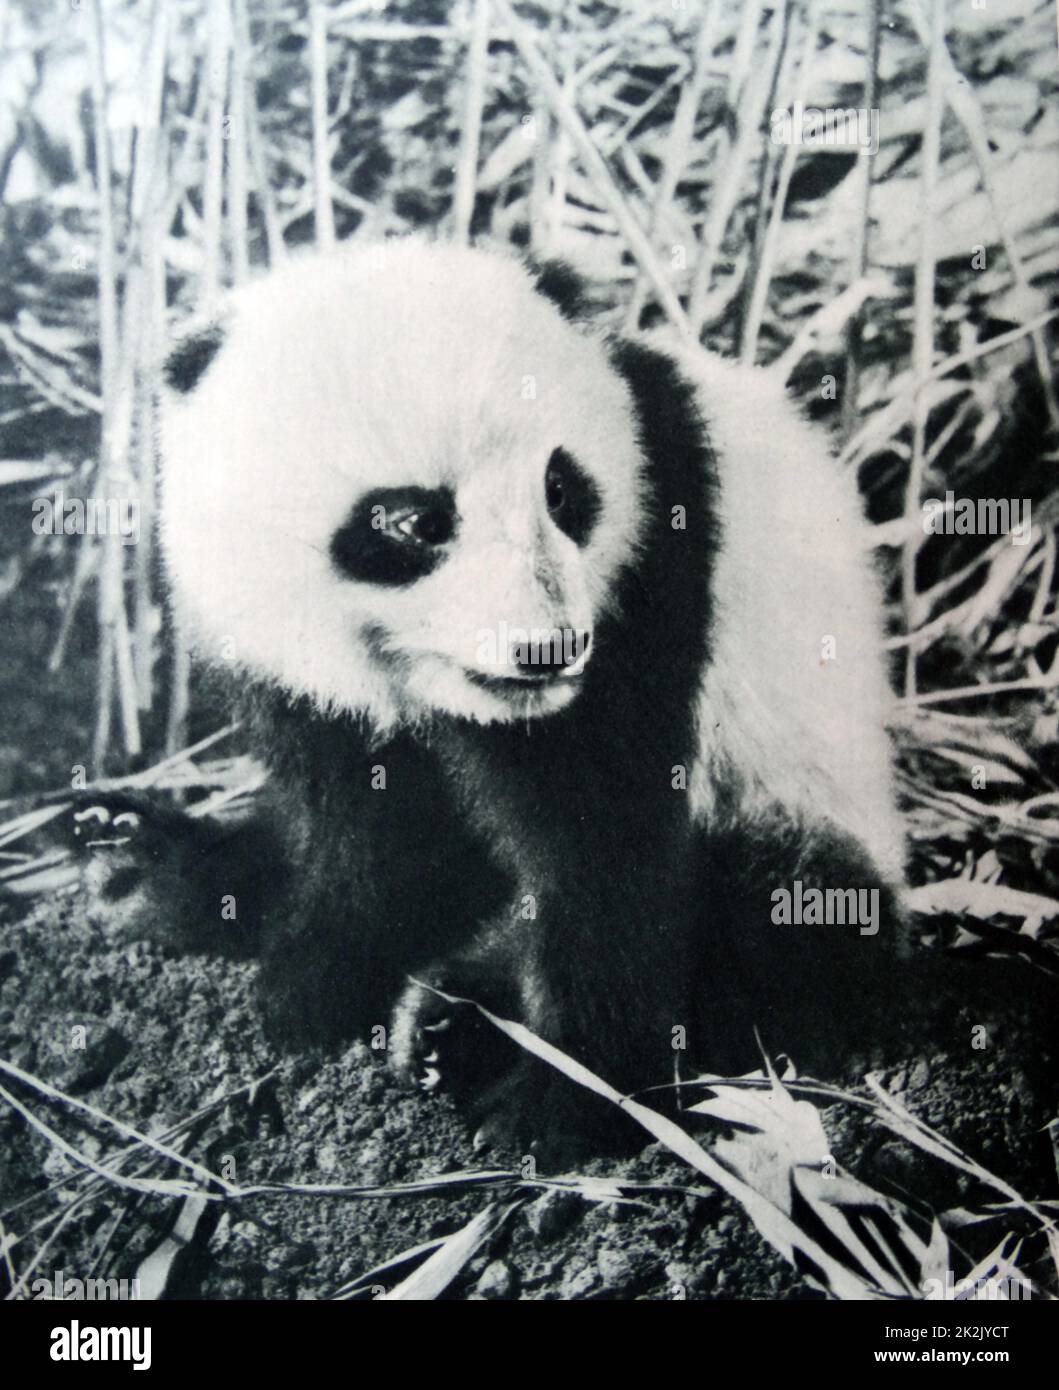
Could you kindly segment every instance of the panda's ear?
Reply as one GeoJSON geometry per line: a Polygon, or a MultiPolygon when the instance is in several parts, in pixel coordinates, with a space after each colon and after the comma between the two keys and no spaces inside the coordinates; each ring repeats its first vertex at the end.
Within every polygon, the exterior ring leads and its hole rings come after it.
{"type": "Polygon", "coordinates": [[[168,388],[180,394],[188,394],[194,390],[215,358],[225,339],[225,328],[220,322],[214,321],[183,334],[172,350],[163,365],[163,376],[168,388]]]}
{"type": "Polygon", "coordinates": [[[564,317],[572,321],[583,320],[588,314],[590,306],[585,281],[570,265],[558,259],[537,260],[531,257],[528,262],[528,267],[534,279],[536,290],[555,305],[564,317]]]}

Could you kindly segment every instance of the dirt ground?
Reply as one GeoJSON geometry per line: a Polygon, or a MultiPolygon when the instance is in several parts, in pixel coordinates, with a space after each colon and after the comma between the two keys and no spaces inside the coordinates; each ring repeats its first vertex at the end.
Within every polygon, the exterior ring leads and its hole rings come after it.
{"type": "MultiPolygon", "coordinates": [[[[474,1151],[468,1131],[444,1100],[407,1093],[359,1043],[335,1055],[277,1059],[264,1042],[253,999],[254,966],[201,957],[172,958],[108,920],[91,916],[76,891],[0,920],[0,1056],[142,1132],[157,1136],[217,1098],[280,1069],[256,1091],[215,1109],[172,1144],[242,1186],[265,1182],[391,1185],[472,1168],[517,1170],[519,1155],[474,1151]],[[78,1025],[85,1029],[83,1048],[70,1046],[78,1025]]],[[[0,1197],[12,1268],[21,1274],[37,1256],[37,1273],[133,1279],[149,1255],[166,1267],[165,1296],[216,1299],[323,1299],[399,1253],[457,1230],[491,1202],[510,1203],[513,1189],[378,1198],[281,1194],[210,1204],[195,1221],[180,1196],[143,1194],[100,1184],[79,1205],[71,1202],[86,1186],[74,1162],[7,1103],[0,1107],[0,1197]],[[166,1241],[183,1209],[175,1259],[166,1241]]],[[[819,1296],[763,1241],[740,1209],[655,1143],[630,1160],[596,1160],[578,1169],[581,1175],[652,1186],[623,1203],[557,1190],[530,1191],[442,1295],[451,1299],[793,1299],[819,1296]]],[[[987,1064],[940,1053],[887,1072],[883,1083],[909,1107],[1030,1198],[1055,1198],[1058,1184],[1045,1126],[1056,1114],[1050,1080],[1058,1071],[1029,1021],[987,1064]]],[[[843,1107],[831,1105],[823,1118],[836,1157],[867,1184],[939,1210],[996,1200],[971,1179],[944,1167],[843,1107]]],[[[12,1095],[92,1157],[101,1154],[98,1124],[80,1133],[25,1085],[4,1078],[12,1095]]],[[[1010,1223],[968,1235],[971,1251],[991,1249],[1010,1223]]],[[[176,1178],[179,1170],[154,1164],[151,1176],[176,1178]]],[[[408,1271],[371,1281],[377,1291],[408,1271]]]]}

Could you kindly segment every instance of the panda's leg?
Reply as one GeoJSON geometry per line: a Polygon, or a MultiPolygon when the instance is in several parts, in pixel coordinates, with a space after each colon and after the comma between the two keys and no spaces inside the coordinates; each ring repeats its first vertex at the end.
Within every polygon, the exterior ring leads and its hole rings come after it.
{"type": "Polygon", "coordinates": [[[314,822],[316,833],[298,836],[303,847],[292,886],[266,914],[267,945],[261,971],[261,997],[269,1033],[279,1045],[328,1044],[356,1036],[378,1048],[380,1037],[393,1058],[391,1010],[409,977],[430,972],[433,963],[459,957],[480,937],[479,923],[488,920],[505,893],[505,879],[482,854],[480,845],[453,820],[392,812],[389,802],[378,800],[361,806],[352,831],[340,817],[330,817],[326,827],[314,822]]]}
{"type": "Polygon", "coordinates": [[[1025,961],[935,948],[913,942],[913,931],[894,894],[856,843],[832,832],[806,835],[792,827],[778,832],[744,830],[707,842],[702,858],[702,918],[695,978],[700,1024],[693,1059],[702,1070],[733,1076],[761,1066],[761,1047],[772,1058],[785,1052],[802,1075],[846,1085],[857,1084],[866,1072],[906,1066],[938,1052],[952,1065],[969,1052],[989,1069],[1006,1065],[1004,1048],[1015,1047],[1009,1058],[1013,1071],[1035,1067],[1041,1095],[1053,1095],[1059,981],[1025,961]],[[876,922],[856,926],[806,922],[806,892],[812,887],[878,891],[876,922]],[[785,915],[772,895],[778,890],[794,891],[795,881],[801,883],[802,924],[772,920],[785,915]],[[1033,1061],[1026,1061],[1025,1039],[1035,1042],[1033,1061]]]}
{"type": "Polygon", "coordinates": [[[730,1075],[761,1065],[761,1047],[771,1055],[788,1053],[803,1072],[837,1075],[858,1059],[867,1062],[899,1035],[903,1027],[902,990],[908,979],[906,925],[895,893],[857,841],[829,828],[808,831],[778,816],[759,826],[743,826],[722,835],[704,836],[698,897],[700,918],[693,975],[696,1017],[694,1056],[707,1070],[730,1075]]]}
{"type": "Polygon", "coordinates": [[[332,900],[307,906],[294,894],[271,913],[269,940],[259,980],[259,996],[267,1036],[278,1049],[296,1051],[308,1046],[330,1047],[354,1038],[371,1043],[373,1030],[387,1024],[386,1002],[396,990],[401,977],[398,961],[378,950],[382,923],[361,905],[340,904],[332,900]]]}
{"type": "Polygon", "coordinates": [[[267,944],[260,977],[260,997],[268,1035],[278,1047],[329,1046],[354,1037],[387,1052],[405,1074],[411,1076],[414,1063],[406,1030],[390,1019],[393,1003],[412,988],[407,981],[422,974],[448,985],[449,979],[429,970],[429,964],[446,939],[454,946],[469,934],[457,895],[438,890],[433,902],[422,891],[396,892],[391,882],[382,893],[365,884],[358,894],[292,892],[268,913],[267,944]]]}
{"type": "Polygon", "coordinates": [[[551,1160],[568,1159],[585,1150],[625,1148],[643,1138],[618,1109],[513,1042],[471,1005],[452,1002],[451,996],[474,1001],[500,1017],[524,1024],[533,1034],[594,1071],[622,1093],[674,1079],[674,1050],[689,1027],[686,921],[688,893],[676,874],[666,893],[637,896],[626,889],[608,902],[607,889],[595,881],[592,892],[570,885],[565,893],[542,896],[532,917],[525,917],[524,894],[482,929],[470,949],[421,974],[403,993],[393,1020],[394,1061],[404,1076],[423,1088],[449,1090],[491,1140],[529,1148],[551,1160]]]}

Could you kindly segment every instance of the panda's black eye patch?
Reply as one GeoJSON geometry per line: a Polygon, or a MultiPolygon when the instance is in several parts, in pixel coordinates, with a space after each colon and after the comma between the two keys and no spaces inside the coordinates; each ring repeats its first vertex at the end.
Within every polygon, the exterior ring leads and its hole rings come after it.
{"type": "Polygon", "coordinates": [[[586,544],[597,521],[601,507],[600,493],[594,482],[566,450],[560,447],[555,449],[550,457],[545,474],[545,497],[550,516],[558,528],[579,546],[586,544]]]}
{"type": "Polygon", "coordinates": [[[374,490],[359,499],[344,524],[334,533],[330,545],[331,559],[344,578],[386,586],[406,586],[426,576],[440,565],[447,554],[446,546],[455,538],[458,522],[454,494],[447,488],[406,487],[374,490]]]}

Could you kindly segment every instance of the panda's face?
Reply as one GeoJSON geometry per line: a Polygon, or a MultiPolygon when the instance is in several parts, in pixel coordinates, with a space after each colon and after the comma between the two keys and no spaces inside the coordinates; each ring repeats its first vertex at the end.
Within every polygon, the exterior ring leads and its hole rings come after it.
{"type": "Polygon", "coordinates": [[[404,243],[387,249],[391,265],[381,275],[364,254],[315,259],[270,278],[244,296],[223,344],[195,388],[169,406],[165,423],[163,537],[173,583],[204,646],[229,640],[236,661],[326,708],[367,713],[381,730],[443,714],[489,723],[550,715],[576,699],[621,567],[634,555],[642,523],[640,450],[631,398],[601,345],[567,323],[517,264],[479,252],[404,243]]]}
{"type": "Polygon", "coordinates": [[[576,697],[588,661],[602,596],[592,574],[592,545],[605,502],[588,468],[560,443],[531,439],[507,442],[449,485],[379,487],[364,492],[330,540],[330,555],[338,576],[355,588],[363,641],[373,660],[387,672],[400,703],[489,722],[556,712],[576,697]]]}

